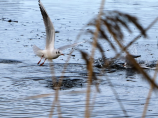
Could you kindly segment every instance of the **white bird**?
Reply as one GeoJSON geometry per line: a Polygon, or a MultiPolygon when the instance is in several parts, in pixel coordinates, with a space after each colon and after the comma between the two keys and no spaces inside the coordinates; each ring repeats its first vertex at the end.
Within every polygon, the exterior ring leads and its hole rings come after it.
{"type": "Polygon", "coordinates": [[[83,42],[71,44],[72,45],[66,45],[61,47],[57,49],[54,48],[55,34],[55,30],[50,18],[43,5],[40,1],[40,0],[39,1],[39,6],[41,11],[42,17],[43,15],[43,20],[45,25],[46,33],[46,45],[45,50],[43,50],[39,48],[35,45],[33,46],[33,50],[36,55],[42,58],[40,60],[37,64],[40,64],[41,67],[45,62],[48,59],[50,61],[53,59],[55,59],[62,55],[65,55],[62,53],[62,49],[63,50],[67,48],[73,47],[79,44],[83,43],[83,42]],[[40,63],[43,57],[44,58],[46,59],[44,61],[41,65],[40,63]]]}

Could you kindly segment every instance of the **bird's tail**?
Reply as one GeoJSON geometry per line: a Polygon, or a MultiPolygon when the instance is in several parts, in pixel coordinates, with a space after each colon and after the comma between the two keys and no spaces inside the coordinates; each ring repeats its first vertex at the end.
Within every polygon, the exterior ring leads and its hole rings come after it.
{"type": "Polygon", "coordinates": [[[40,57],[43,56],[42,50],[35,45],[33,45],[33,50],[36,55],[40,57]]]}

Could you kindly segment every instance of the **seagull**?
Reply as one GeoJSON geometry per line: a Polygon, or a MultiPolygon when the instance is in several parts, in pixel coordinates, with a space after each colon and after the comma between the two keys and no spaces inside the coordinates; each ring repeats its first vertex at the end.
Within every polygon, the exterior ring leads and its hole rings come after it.
{"type": "Polygon", "coordinates": [[[43,50],[39,48],[35,45],[33,45],[33,50],[35,54],[41,58],[39,62],[37,63],[38,65],[39,63],[41,67],[45,62],[48,58],[48,61],[52,61],[52,59],[55,59],[62,55],[65,55],[62,52],[63,50],[68,48],[73,47],[82,43],[83,43],[83,42],[71,44],[72,45],[66,45],[59,48],[55,49],[54,45],[55,37],[55,30],[50,18],[43,5],[40,0],[39,1],[39,6],[42,16],[43,16],[43,20],[45,25],[46,35],[46,46],[44,50],[43,50]],[[42,59],[43,58],[45,59],[43,63],[41,63],[41,65],[40,63],[42,59]]]}

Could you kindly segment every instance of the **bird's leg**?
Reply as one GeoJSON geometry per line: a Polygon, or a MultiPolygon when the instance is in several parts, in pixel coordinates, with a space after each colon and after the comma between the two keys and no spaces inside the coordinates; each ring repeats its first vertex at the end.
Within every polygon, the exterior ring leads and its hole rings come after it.
{"type": "Polygon", "coordinates": [[[47,59],[46,57],[44,61],[42,64],[39,65],[42,66],[44,64],[47,59]]]}
{"type": "Polygon", "coordinates": [[[43,54],[40,60],[37,64],[39,64],[41,61],[44,55],[43,54]]]}

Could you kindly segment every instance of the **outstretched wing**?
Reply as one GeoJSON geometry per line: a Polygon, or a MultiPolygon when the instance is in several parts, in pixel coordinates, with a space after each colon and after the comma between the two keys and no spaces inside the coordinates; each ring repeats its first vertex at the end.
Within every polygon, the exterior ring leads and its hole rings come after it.
{"type": "Polygon", "coordinates": [[[43,55],[42,50],[35,45],[33,45],[33,50],[36,55],[40,57],[43,55]]]}
{"type": "Polygon", "coordinates": [[[74,47],[85,42],[86,41],[82,42],[76,43],[70,45],[66,45],[59,48],[58,49],[62,51],[63,50],[67,49],[68,48],[74,47]]]}
{"type": "Polygon", "coordinates": [[[42,17],[43,15],[43,20],[45,25],[46,33],[46,49],[54,49],[54,45],[55,35],[55,30],[50,18],[49,17],[43,5],[40,1],[40,0],[39,1],[39,6],[41,11],[42,17]]]}

